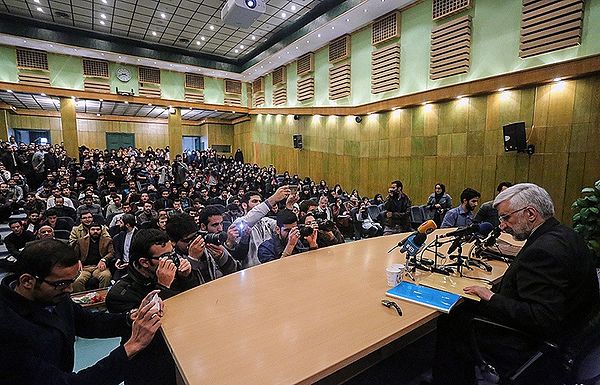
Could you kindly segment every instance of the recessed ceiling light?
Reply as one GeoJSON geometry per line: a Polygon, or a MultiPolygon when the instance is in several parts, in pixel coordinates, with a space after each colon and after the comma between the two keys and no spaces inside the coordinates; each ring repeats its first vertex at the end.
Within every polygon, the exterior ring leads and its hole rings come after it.
{"type": "Polygon", "coordinates": [[[294,48],[298,50],[300,48],[297,46],[294,48]]]}
{"type": "Polygon", "coordinates": [[[291,8],[292,11],[295,11],[296,10],[296,6],[294,5],[292,5],[291,8]]]}
{"type": "Polygon", "coordinates": [[[237,49],[234,50],[235,53],[239,53],[239,50],[237,49]]]}
{"type": "Polygon", "coordinates": [[[43,97],[48,96],[44,93],[41,93],[40,96],[45,96],[43,97]]]}
{"type": "Polygon", "coordinates": [[[71,99],[76,100],[76,97],[75,96],[71,96],[71,99]]]}
{"type": "Polygon", "coordinates": [[[170,64],[170,67],[173,67],[173,64],[170,64]]]}
{"type": "Polygon", "coordinates": [[[160,14],[161,18],[165,19],[166,17],[165,13],[162,13],[160,14]]]}
{"type": "Polygon", "coordinates": [[[49,47],[51,48],[55,47],[51,44],[49,44],[49,47]]]}
{"type": "Polygon", "coordinates": [[[101,15],[100,13],[100,17],[103,19],[106,19],[106,15],[102,13],[101,15]]]}
{"type": "Polygon", "coordinates": [[[155,62],[154,60],[153,64],[157,64],[156,60],[155,62]]]}
{"type": "Polygon", "coordinates": [[[368,11],[368,9],[364,9],[364,12],[367,13],[368,11]]]}
{"type": "Polygon", "coordinates": [[[122,59],[122,56],[118,56],[119,59],[122,59]]]}
{"type": "Polygon", "coordinates": [[[105,56],[105,54],[103,53],[101,53],[101,56],[105,56]]]}
{"type": "Polygon", "coordinates": [[[128,101],[124,101],[124,104],[129,104],[129,102],[128,101]]]}
{"type": "Polygon", "coordinates": [[[253,34],[251,37],[252,40],[256,40],[256,38],[253,34]]]}
{"type": "Polygon", "coordinates": [[[281,59],[281,57],[279,56],[276,58],[281,59]]]}
{"type": "Polygon", "coordinates": [[[152,30],[152,35],[155,36],[157,36],[157,32],[153,31],[152,30]]]}
{"type": "Polygon", "coordinates": [[[36,10],[43,13],[44,12],[42,8],[40,7],[35,8],[38,9],[36,10]]]}
{"type": "Polygon", "coordinates": [[[139,59],[138,57],[137,61],[141,61],[140,57],[139,59]]]}
{"type": "Polygon", "coordinates": [[[349,22],[351,20],[348,18],[347,17],[346,22],[349,22]]]}
{"type": "Polygon", "coordinates": [[[246,47],[244,45],[240,45],[240,49],[244,49],[246,47]]]}
{"type": "Polygon", "coordinates": [[[189,67],[186,67],[186,70],[189,70],[189,67]]]}
{"type": "Polygon", "coordinates": [[[210,30],[214,30],[214,26],[212,25],[210,25],[209,28],[210,30]]]}
{"type": "Polygon", "coordinates": [[[316,35],[318,36],[319,39],[321,36],[321,34],[316,35]]]}
{"type": "Polygon", "coordinates": [[[289,51],[285,53],[289,55],[291,53],[289,51]]]}
{"type": "Polygon", "coordinates": [[[105,25],[105,24],[104,20],[101,20],[100,23],[101,25],[105,25]]]}
{"type": "Polygon", "coordinates": [[[107,0],[102,0],[102,3],[107,4],[107,0]]]}
{"type": "Polygon", "coordinates": [[[23,40],[23,43],[27,43],[27,41],[25,40],[23,40]]]}
{"type": "Polygon", "coordinates": [[[9,93],[13,93],[13,91],[9,89],[6,91],[9,93]]]}
{"type": "Polygon", "coordinates": [[[34,0],[34,2],[39,4],[40,2],[40,0],[34,0]]]}
{"type": "Polygon", "coordinates": [[[199,38],[203,41],[205,41],[206,38],[203,36],[202,36],[199,38]]]}
{"type": "Polygon", "coordinates": [[[102,115],[99,113],[97,113],[96,116],[98,116],[98,117],[102,115]]]}
{"type": "Polygon", "coordinates": [[[269,64],[272,64],[271,60],[270,62],[269,60],[269,64]]]}
{"type": "Polygon", "coordinates": [[[152,106],[152,103],[148,103],[148,106],[152,106]]]}
{"type": "Polygon", "coordinates": [[[201,45],[201,42],[200,41],[196,41],[197,46],[198,45],[201,45]]]}
{"type": "Polygon", "coordinates": [[[330,28],[333,30],[336,28],[333,26],[330,28]]]}
{"type": "Polygon", "coordinates": [[[99,99],[100,102],[103,102],[103,99],[99,99]]]}
{"type": "Polygon", "coordinates": [[[76,53],[77,49],[76,48],[73,49],[76,53]]]}

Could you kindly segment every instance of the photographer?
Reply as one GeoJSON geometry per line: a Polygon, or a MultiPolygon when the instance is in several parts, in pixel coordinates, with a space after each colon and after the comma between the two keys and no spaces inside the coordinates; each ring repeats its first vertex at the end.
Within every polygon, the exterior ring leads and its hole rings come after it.
{"type": "Polygon", "coordinates": [[[368,212],[368,207],[372,205],[368,200],[363,200],[357,209],[353,209],[354,215],[353,219],[355,228],[355,236],[359,241],[363,235],[370,237],[380,236],[383,235],[383,229],[380,223],[375,220],[371,218],[368,212]]]}
{"type": "Polygon", "coordinates": [[[309,249],[313,250],[318,248],[317,240],[318,234],[317,228],[313,228],[311,234],[306,234],[302,235],[300,230],[297,225],[298,220],[295,214],[289,209],[285,209],[278,212],[273,237],[263,242],[258,249],[258,257],[261,263],[265,263],[270,261],[306,251],[309,249]],[[301,242],[301,238],[305,239],[308,244],[308,248],[301,242]]]}
{"type": "Polygon", "coordinates": [[[338,244],[344,243],[344,237],[332,221],[319,216],[319,214],[309,213],[299,219],[301,236],[303,233],[302,226],[313,228],[318,230],[317,239],[317,244],[319,248],[331,246],[338,244]]]}
{"type": "MultiPolygon", "coordinates": [[[[165,233],[155,229],[142,229],[135,234],[131,243],[129,261],[128,274],[118,281],[109,291],[106,298],[107,309],[112,313],[123,313],[138,307],[144,297],[154,290],[158,290],[158,296],[162,299],[166,299],[195,286],[197,282],[193,277],[190,263],[186,260],[173,253],[173,247],[165,233]]],[[[152,341],[144,351],[140,353],[131,360],[131,366],[125,376],[125,385],[141,384],[172,385],[176,384],[175,375],[175,364],[160,332],[152,341]]],[[[122,342],[130,338],[127,334],[122,336],[122,342]]]]}
{"type": "Polygon", "coordinates": [[[388,197],[383,206],[385,221],[384,235],[387,235],[410,231],[410,212],[411,202],[409,197],[403,193],[403,185],[401,181],[397,180],[391,183],[388,197]]]}
{"type": "Polygon", "coordinates": [[[190,262],[200,284],[205,283],[240,270],[240,263],[231,257],[230,253],[223,245],[224,243],[231,244],[239,234],[234,226],[230,226],[227,233],[223,232],[222,222],[223,218],[221,211],[217,207],[209,205],[200,213],[200,220],[201,232],[199,232],[198,226],[192,217],[187,214],[181,214],[170,217],[167,222],[166,230],[169,237],[174,244],[176,254],[185,258],[190,262]]]}

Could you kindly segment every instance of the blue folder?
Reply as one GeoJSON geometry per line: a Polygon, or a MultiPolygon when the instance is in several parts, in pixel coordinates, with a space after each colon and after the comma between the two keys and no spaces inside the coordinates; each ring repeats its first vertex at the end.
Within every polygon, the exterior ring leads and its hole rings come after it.
{"type": "Polygon", "coordinates": [[[385,295],[392,297],[402,299],[436,309],[445,313],[449,313],[453,306],[458,302],[461,297],[455,294],[424,286],[420,286],[403,280],[401,283],[387,291],[385,295]]]}

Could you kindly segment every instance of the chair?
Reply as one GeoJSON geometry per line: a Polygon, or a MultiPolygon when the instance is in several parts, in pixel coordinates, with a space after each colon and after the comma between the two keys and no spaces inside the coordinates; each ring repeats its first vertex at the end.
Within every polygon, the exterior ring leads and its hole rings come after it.
{"type": "Polygon", "coordinates": [[[98,223],[102,225],[106,224],[105,223],[105,218],[100,214],[96,214],[94,215],[93,216],[93,221],[98,223]]]}
{"type": "Polygon", "coordinates": [[[70,232],[66,230],[54,230],[55,239],[56,238],[65,240],[69,240],[70,236],[70,232]]]}
{"type": "Polygon", "coordinates": [[[416,228],[420,225],[425,221],[425,217],[423,209],[424,209],[424,206],[411,206],[410,209],[411,223],[411,227],[416,228]]]}
{"type": "Polygon", "coordinates": [[[67,225],[67,226],[71,227],[71,228],[75,226],[75,221],[70,217],[58,217],[59,220],[63,220],[67,225]]]}

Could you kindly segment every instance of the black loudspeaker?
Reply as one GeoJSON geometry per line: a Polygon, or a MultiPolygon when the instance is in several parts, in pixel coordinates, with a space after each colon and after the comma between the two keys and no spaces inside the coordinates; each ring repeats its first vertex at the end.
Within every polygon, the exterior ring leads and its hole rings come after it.
{"type": "Polygon", "coordinates": [[[294,148],[301,149],[302,149],[303,145],[302,139],[302,135],[300,134],[294,134],[293,137],[293,144],[294,148]]]}
{"type": "Polygon", "coordinates": [[[511,123],[503,126],[504,144],[504,148],[506,152],[510,151],[514,151],[523,152],[527,151],[525,124],[524,122],[518,122],[514,123],[511,123]]]}

